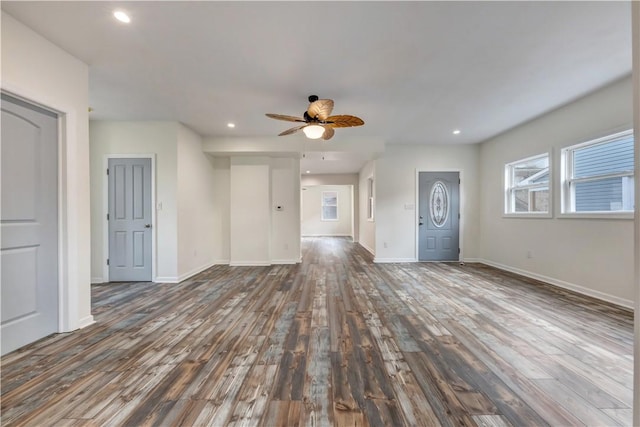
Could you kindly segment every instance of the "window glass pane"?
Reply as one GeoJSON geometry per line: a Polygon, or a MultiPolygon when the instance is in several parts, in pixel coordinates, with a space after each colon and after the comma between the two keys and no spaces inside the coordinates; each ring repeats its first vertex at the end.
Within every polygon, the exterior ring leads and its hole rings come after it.
{"type": "Polygon", "coordinates": [[[629,177],[616,177],[587,182],[575,183],[575,206],[576,212],[605,211],[633,210],[633,179],[629,177]]]}
{"type": "Polygon", "coordinates": [[[325,220],[337,220],[337,206],[323,206],[322,209],[322,219],[325,220]]]}
{"type": "Polygon", "coordinates": [[[531,212],[549,212],[549,192],[546,188],[545,190],[531,191],[531,212]]]}
{"type": "Polygon", "coordinates": [[[541,157],[512,165],[512,186],[519,186],[545,183],[549,183],[549,160],[548,156],[541,157]]]}
{"type": "Polygon", "coordinates": [[[321,220],[338,220],[337,213],[338,193],[334,191],[326,191],[322,193],[322,207],[321,220]]]}
{"type": "Polygon", "coordinates": [[[514,162],[506,165],[506,190],[508,197],[505,198],[506,202],[505,213],[548,213],[550,210],[549,187],[550,176],[549,163],[549,154],[545,154],[514,162]]]}
{"type": "Polygon", "coordinates": [[[580,178],[629,171],[634,170],[634,155],[633,138],[630,134],[629,136],[609,142],[588,146],[574,150],[573,155],[573,163],[574,167],[573,178],[580,178]]]}
{"type": "Polygon", "coordinates": [[[337,206],[337,193],[335,192],[323,192],[323,205],[327,206],[328,205],[333,206],[337,206]]]}
{"type": "Polygon", "coordinates": [[[514,212],[529,212],[529,190],[527,189],[514,190],[515,201],[514,212]]]}

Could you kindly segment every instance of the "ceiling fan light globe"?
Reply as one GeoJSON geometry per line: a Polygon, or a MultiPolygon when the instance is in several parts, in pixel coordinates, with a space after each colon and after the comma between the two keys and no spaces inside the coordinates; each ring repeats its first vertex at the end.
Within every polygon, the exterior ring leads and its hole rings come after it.
{"type": "Polygon", "coordinates": [[[317,125],[310,125],[303,128],[303,131],[308,139],[318,139],[322,137],[325,131],[324,127],[317,125]]]}

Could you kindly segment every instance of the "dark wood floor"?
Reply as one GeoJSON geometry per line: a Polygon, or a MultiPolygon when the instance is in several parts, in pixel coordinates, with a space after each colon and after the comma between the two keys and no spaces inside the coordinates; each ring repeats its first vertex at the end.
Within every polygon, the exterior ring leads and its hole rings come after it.
{"type": "Polygon", "coordinates": [[[373,264],[368,252],[344,239],[315,238],[304,240],[302,264],[265,267],[216,266],[181,284],[107,284],[93,287],[93,313],[98,323],[75,333],[52,336],[2,358],[2,425],[59,426],[175,425],[254,426],[367,426],[507,426],[632,425],[632,312],[480,265],[434,264],[373,264]]]}

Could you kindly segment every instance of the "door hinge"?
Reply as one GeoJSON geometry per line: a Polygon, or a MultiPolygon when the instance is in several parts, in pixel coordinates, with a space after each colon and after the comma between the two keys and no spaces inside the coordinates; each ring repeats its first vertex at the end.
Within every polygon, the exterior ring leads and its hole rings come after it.
{"type": "Polygon", "coordinates": [[[461,217],[461,215],[459,212],[458,214],[458,219],[462,218],[461,217]]]}
{"type": "Polygon", "coordinates": [[[107,258],[106,263],[109,267],[110,263],[109,258],[108,260],[107,258]]]}
{"type": "Polygon", "coordinates": [[[458,254],[460,254],[460,248],[458,248],[458,254]]]}
{"type": "Polygon", "coordinates": [[[461,179],[459,177],[459,184],[461,184],[461,179]]]}
{"type": "Polygon", "coordinates": [[[109,170],[107,167],[106,172],[106,174],[109,175],[109,170]]]}
{"type": "Polygon", "coordinates": [[[107,220],[111,219],[110,218],[110,216],[108,212],[106,215],[107,220]]]}

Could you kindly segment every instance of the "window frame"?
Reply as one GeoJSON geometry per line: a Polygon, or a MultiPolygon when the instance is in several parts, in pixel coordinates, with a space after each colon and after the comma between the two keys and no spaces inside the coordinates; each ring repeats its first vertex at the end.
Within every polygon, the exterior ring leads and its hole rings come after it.
{"type": "Polygon", "coordinates": [[[623,131],[617,132],[562,148],[561,153],[561,209],[559,217],[563,218],[626,219],[634,219],[634,210],[598,211],[575,211],[575,184],[586,182],[602,181],[602,180],[621,177],[630,177],[636,186],[635,173],[634,169],[621,172],[594,175],[587,177],[573,178],[573,153],[577,150],[590,146],[601,145],[631,136],[633,138],[633,129],[628,129],[623,131]]]}
{"type": "Polygon", "coordinates": [[[339,221],[339,196],[338,191],[333,190],[321,191],[321,221],[325,221],[332,222],[339,221]],[[325,212],[324,207],[332,207],[335,206],[336,214],[335,218],[325,218],[325,212]],[[325,194],[329,194],[330,193],[335,195],[335,205],[331,204],[326,204],[325,194]]]}
{"type": "Polygon", "coordinates": [[[535,155],[509,162],[504,165],[504,182],[503,188],[504,194],[503,217],[508,218],[553,218],[553,180],[552,155],[551,150],[543,153],[535,155]],[[548,158],[548,170],[549,178],[547,184],[534,184],[519,186],[512,185],[513,167],[519,164],[524,163],[543,158],[548,158]],[[544,212],[526,211],[528,212],[518,212],[513,210],[514,204],[513,198],[516,190],[525,190],[529,190],[529,198],[532,193],[546,189],[548,192],[548,211],[544,212]]]}

